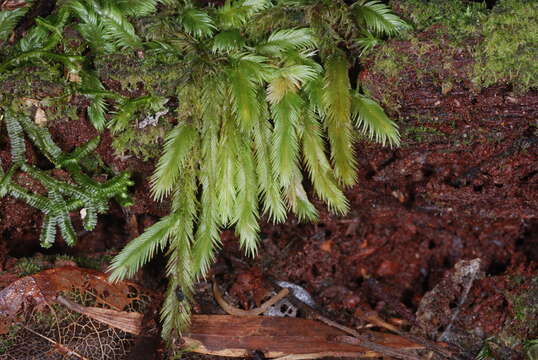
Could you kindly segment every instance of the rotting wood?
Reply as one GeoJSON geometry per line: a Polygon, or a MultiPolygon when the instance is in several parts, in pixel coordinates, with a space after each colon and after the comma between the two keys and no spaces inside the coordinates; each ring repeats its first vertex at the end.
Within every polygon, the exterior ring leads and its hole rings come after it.
{"type": "MultiPolygon", "coordinates": [[[[382,354],[390,356],[396,356],[394,354],[398,352],[397,350],[383,347],[369,341],[360,333],[354,329],[338,323],[322,315],[320,311],[299,300],[295,296],[291,296],[290,301],[304,312],[308,318],[318,320],[330,326],[338,329],[358,339],[363,341],[362,344],[365,348],[376,351],[380,351],[382,354]]],[[[403,338],[415,343],[419,344],[445,357],[450,358],[452,357],[451,352],[430,341],[408,334],[401,332],[395,327],[383,321],[377,317],[378,325],[396,333],[403,338]]],[[[408,354],[402,352],[398,358],[405,359],[411,359],[408,354]]],[[[274,281],[271,282],[278,286],[274,281]]]]}
{"type": "MultiPolygon", "coordinates": [[[[369,358],[383,356],[383,354],[356,344],[347,344],[333,341],[339,337],[347,335],[340,330],[314,320],[295,318],[289,318],[254,316],[215,315],[193,315],[190,329],[183,337],[185,347],[192,348],[194,352],[221,356],[240,357],[250,356],[253,351],[261,350],[265,357],[272,358],[299,359],[324,357],[328,356],[369,358]]],[[[392,334],[369,331],[364,333],[369,340],[383,347],[387,347],[397,351],[423,349],[424,347],[392,334]]]]}

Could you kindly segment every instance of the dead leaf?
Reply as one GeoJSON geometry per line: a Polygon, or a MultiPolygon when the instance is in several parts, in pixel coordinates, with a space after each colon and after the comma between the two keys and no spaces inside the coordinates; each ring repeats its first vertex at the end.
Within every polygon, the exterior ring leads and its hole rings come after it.
{"type": "Polygon", "coordinates": [[[77,83],[81,83],[82,81],[81,77],[78,72],[73,72],[69,71],[67,76],[68,80],[68,81],[77,83]]]}
{"type": "Polygon", "coordinates": [[[46,124],[48,120],[47,120],[45,112],[42,108],[37,108],[34,118],[34,121],[37,125],[42,126],[46,124]]]}
{"type": "Polygon", "coordinates": [[[29,107],[33,106],[38,107],[42,104],[41,103],[40,100],[29,98],[23,97],[22,100],[24,101],[24,105],[28,106],[29,107]]]}
{"type": "Polygon", "coordinates": [[[36,274],[18,279],[0,291],[0,343],[8,341],[10,345],[2,355],[11,359],[27,359],[41,358],[41,354],[49,354],[51,358],[63,358],[69,353],[69,358],[90,359],[104,359],[127,358],[134,345],[134,335],[140,333],[143,325],[145,331],[152,330],[151,323],[142,323],[143,313],[153,310],[160,299],[159,295],[130,282],[109,283],[107,279],[107,275],[98,271],[69,266],[46,270],[36,274]]]}
{"type": "Polygon", "coordinates": [[[129,312],[93,307],[86,307],[75,303],[61,296],[59,296],[56,301],[65,306],[71,310],[79,313],[118,329],[119,329],[132,334],[139,335],[142,327],[141,321],[142,323],[143,314],[135,312],[129,312]]]}
{"type": "Polygon", "coordinates": [[[0,4],[0,10],[4,11],[8,11],[15,10],[22,7],[29,6],[29,4],[24,0],[6,0],[0,4]]]}
{"type": "Polygon", "coordinates": [[[324,251],[325,252],[331,253],[332,247],[332,240],[325,240],[320,246],[320,250],[324,251]]]}

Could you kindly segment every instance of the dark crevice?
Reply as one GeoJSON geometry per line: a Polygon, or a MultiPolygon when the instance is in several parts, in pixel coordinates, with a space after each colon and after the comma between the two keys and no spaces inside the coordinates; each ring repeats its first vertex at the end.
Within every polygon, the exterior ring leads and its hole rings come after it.
{"type": "Polygon", "coordinates": [[[52,13],[55,7],[57,1],[51,0],[40,0],[35,3],[32,7],[30,11],[24,16],[20,23],[15,29],[15,37],[18,38],[33,26],[35,25],[35,19],[39,17],[46,17],[52,13]]]}
{"type": "Polygon", "coordinates": [[[526,258],[530,261],[538,261],[538,220],[534,220],[529,223],[524,232],[519,239],[516,240],[516,249],[522,252],[526,258]]]}
{"type": "Polygon", "coordinates": [[[520,178],[520,182],[526,182],[528,181],[537,174],[538,174],[538,170],[534,170],[536,171],[533,171],[520,178]]]}
{"type": "Polygon", "coordinates": [[[396,161],[398,159],[395,153],[393,152],[391,157],[386,160],[380,164],[376,171],[373,169],[367,172],[366,177],[368,179],[372,179],[375,175],[375,174],[379,172],[396,161]]]}
{"type": "Polygon", "coordinates": [[[493,261],[489,266],[486,271],[486,274],[490,276],[495,276],[503,274],[507,269],[509,264],[508,263],[493,261]]]}

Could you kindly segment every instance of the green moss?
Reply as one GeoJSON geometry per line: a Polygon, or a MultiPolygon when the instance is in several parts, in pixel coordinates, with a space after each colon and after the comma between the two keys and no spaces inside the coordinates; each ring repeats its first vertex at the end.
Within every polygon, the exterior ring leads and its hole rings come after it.
{"type": "Polygon", "coordinates": [[[173,127],[170,123],[162,122],[156,126],[149,126],[143,129],[139,129],[131,127],[126,128],[122,133],[115,136],[112,145],[114,149],[120,156],[133,155],[146,161],[150,159],[154,159],[160,155],[162,148],[162,142],[166,133],[173,127]]]}
{"type": "Polygon", "coordinates": [[[60,260],[70,261],[75,262],[77,266],[97,270],[101,270],[103,265],[108,264],[112,259],[112,255],[105,255],[97,257],[78,256],[64,255],[55,255],[50,258],[51,263],[60,260]]]}
{"type": "Polygon", "coordinates": [[[34,274],[40,272],[43,268],[42,259],[37,258],[28,258],[24,257],[26,258],[21,258],[17,261],[16,268],[17,273],[21,276],[26,276],[34,274]]]}
{"type": "Polygon", "coordinates": [[[14,345],[16,337],[17,337],[18,333],[22,328],[20,325],[13,325],[9,327],[9,329],[8,333],[0,335],[0,355],[4,354],[14,345]]]}
{"type": "Polygon", "coordinates": [[[520,279],[515,279],[512,286],[516,289],[507,291],[505,295],[512,306],[512,318],[508,320],[503,328],[496,337],[496,342],[512,349],[521,347],[532,348],[531,352],[535,351],[535,344],[532,340],[538,338],[538,302],[535,300],[538,299],[538,278],[525,278],[522,284],[520,279]]]}
{"type": "Polygon", "coordinates": [[[524,345],[525,351],[529,359],[530,360],[538,360],[538,339],[528,340],[524,345]]]}
{"type": "Polygon", "coordinates": [[[426,2],[423,0],[394,0],[391,3],[393,8],[397,8],[403,17],[413,24],[416,30],[422,31],[434,25],[443,25],[439,32],[446,33],[447,29],[449,35],[455,40],[462,40],[475,33],[479,24],[480,24],[487,12],[486,8],[484,3],[474,2],[468,2],[461,0],[431,0],[426,2]]]}
{"type": "Polygon", "coordinates": [[[4,72],[0,73],[0,87],[2,90],[0,93],[0,104],[5,105],[10,104],[13,99],[18,98],[30,98],[35,99],[37,94],[42,94],[46,91],[47,94],[59,95],[63,92],[63,88],[68,85],[66,80],[63,74],[63,70],[58,66],[41,65],[28,68],[23,71],[16,69],[12,71],[4,72]]]}
{"type": "Polygon", "coordinates": [[[494,8],[491,14],[484,23],[481,29],[483,40],[475,50],[476,63],[474,69],[474,82],[481,87],[487,87],[499,82],[513,83],[515,91],[522,92],[532,88],[538,88],[538,2],[525,0],[501,0],[494,8]]]}
{"type": "Polygon", "coordinates": [[[424,126],[412,126],[414,127],[409,127],[404,130],[404,138],[416,142],[428,142],[432,140],[436,139],[440,137],[445,137],[444,133],[436,129],[430,127],[424,126]]]}
{"type": "Polygon", "coordinates": [[[404,54],[399,53],[392,47],[387,46],[383,46],[376,52],[375,59],[373,69],[376,73],[379,73],[386,77],[390,78],[394,78],[395,81],[398,81],[400,71],[410,64],[409,58],[404,54]]]}
{"type": "Polygon", "coordinates": [[[111,79],[116,81],[121,85],[121,89],[125,91],[136,92],[142,87],[145,93],[154,96],[174,96],[177,88],[187,75],[181,70],[182,68],[173,63],[169,63],[156,56],[140,58],[133,55],[129,55],[113,54],[115,55],[101,56],[95,60],[95,67],[100,78],[105,79],[111,79]]]}
{"type": "Polygon", "coordinates": [[[404,17],[413,23],[416,31],[405,35],[406,42],[388,42],[375,49],[372,56],[372,82],[382,78],[383,91],[378,93],[379,84],[364,84],[367,89],[371,85],[372,92],[383,105],[394,113],[398,112],[405,82],[431,82],[440,89],[443,95],[450,93],[454,86],[471,78],[477,92],[496,83],[512,84],[516,93],[521,93],[533,88],[538,88],[538,2],[526,0],[502,0],[491,10],[486,9],[483,3],[477,3],[461,0],[392,0],[391,5],[404,17]],[[455,60],[462,57],[475,60],[467,64],[455,66],[455,60]]]}

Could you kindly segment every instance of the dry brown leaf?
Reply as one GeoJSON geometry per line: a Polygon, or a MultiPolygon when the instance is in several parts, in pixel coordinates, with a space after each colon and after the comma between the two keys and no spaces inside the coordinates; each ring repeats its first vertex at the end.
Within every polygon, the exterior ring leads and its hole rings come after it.
{"type": "Polygon", "coordinates": [[[0,10],[4,11],[8,11],[15,10],[19,8],[29,6],[28,2],[24,0],[6,0],[2,2],[0,6],[0,10]]]}
{"type": "Polygon", "coordinates": [[[82,81],[81,77],[78,73],[74,72],[68,72],[67,79],[68,77],[68,81],[77,83],[81,83],[82,81]]]}
{"type": "Polygon", "coordinates": [[[56,302],[65,306],[69,309],[84,315],[113,327],[132,334],[139,335],[142,327],[141,323],[143,318],[143,314],[136,312],[127,312],[95,307],[85,307],[71,301],[61,296],[56,299],[56,302]]]}
{"type": "Polygon", "coordinates": [[[37,125],[42,126],[46,124],[48,120],[46,116],[45,111],[41,108],[37,108],[34,118],[34,121],[37,125]]]}
{"type": "Polygon", "coordinates": [[[29,98],[23,97],[22,99],[24,103],[24,105],[28,106],[28,107],[32,106],[39,107],[41,104],[40,100],[29,98]]]}
{"type": "MultiPolygon", "coordinates": [[[[0,343],[11,344],[2,355],[8,359],[52,359],[60,358],[98,360],[106,360],[127,359],[134,344],[134,334],[141,333],[142,321],[142,313],[155,305],[153,301],[160,298],[155,294],[130,282],[108,283],[106,274],[97,271],[69,266],[47,270],[19,279],[0,291],[0,343]]],[[[146,325],[145,332],[151,327],[146,325]]]]}

